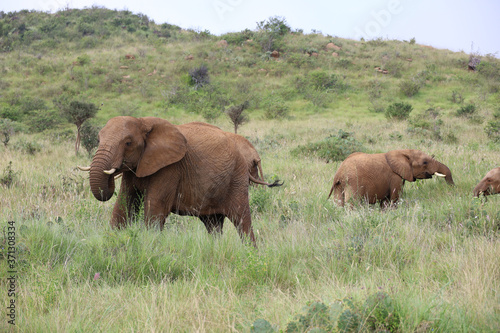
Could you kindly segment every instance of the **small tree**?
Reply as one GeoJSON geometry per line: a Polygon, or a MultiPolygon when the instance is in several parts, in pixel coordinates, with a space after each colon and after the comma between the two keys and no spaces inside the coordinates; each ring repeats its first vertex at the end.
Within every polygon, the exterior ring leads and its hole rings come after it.
{"type": "Polygon", "coordinates": [[[87,151],[89,155],[90,156],[95,148],[99,146],[98,134],[100,130],[100,127],[92,124],[90,122],[86,122],[82,125],[81,130],[81,141],[83,146],[87,151]]]}
{"type": "Polygon", "coordinates": [[[260,44],[263,52],[270,52],[280,49],[280,43],[285,35],[291,31],[291,28],[287,24],[285,18],[277,16],[271,17],[266,21],[257,22],[257,29],[258,31],[257,40],[260,44]]]}
{"type": "Polygon", "coordinates": [[[62,112],[69,122],[73,123],[77,128],[77,135],[75,145],[75,153],[78,154],[81,138],[81,128],[84,122],[89,119],[94,117],[99,109],[96,105],[92,103],[88,103],[77,101],[73,101],[68,104],[64,105],[59,105],[62,112]]]}
{"type": "Polygon", "coordinates": [[[1,118],[0,121],[0,135],[2,136],[1,141],[3,142],[4,146],[8,146],[7,145],[10,140],[10,138],[14,133],[14,129],[13,122],[9,119],[5,119],[1,118]]]}
{"type": "Polygon", "coordinates": [[[248,121],[248,117],[247,115],[243,113],[245,109],[247,109],[249,104],[247,100],[245,102],[239,105],[229,107],[225,112],[233,124],[234,126],[234,131],[236,135],[238,127],[242,125],[248,121]]]}

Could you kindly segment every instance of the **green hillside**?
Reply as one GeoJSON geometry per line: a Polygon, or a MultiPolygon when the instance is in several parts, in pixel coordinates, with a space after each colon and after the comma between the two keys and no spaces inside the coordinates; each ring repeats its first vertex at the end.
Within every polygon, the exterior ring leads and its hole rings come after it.
{"type": "Polygon", "coordinates": [[[416,113],[432,107],[447,115],[453,113],[463,104],[473,104],[487,116],[491,115],[498,95],[500,72],[498,59],[484,56],[477,72],[467,72],[468,54],[439,50],[410,41],[373,40],[360,42],[319,34],[305,34],[288,26],[283,18],[271,18],[257,27],[216,37],[207,31],[184,30],[166,23],[155,23],[146,16],[125,11],[113,11],[98,7],[84,10],[66,10],[52,14],[25,11],[3,14],[0,23],[0,40],[2,75],[0,83],[2,116],[19,120],[33,112],[56,109],[52,100],[64,98],[103,104],[98,119],[103,122],[110,117],[126,114],[140,116],[146,115],[173,116],[183,112],[196,113],[207,119],[217,118],[227,106],[248,102],[251,118],[266,115],[278,104],[294,117],[318,114],[344,119],[380,118],[386,107],[393,102],[404,101],[411,103],[416,113]],[[189,72],[201,66],[207,66],[210,84],[198,89],[189,84],[189,72]],[[279,51],[279,58],[272,58],[271,51],[279,51]],[[130,54],[134,59],[125,59],[130,54]]]}
{"type": "Polygon", "coordinates": [[[144,15],[95,7],[83,10],[69,9],[52,14],[33,11],[0,13],[0,225],[0,290],[3,294],[1,332],[386,332],[500,332],[500,195],[474,199],[472,190],[489,170],[500,165],[500,60],[490,55],[458,53],[422,45],[417,41],[377,40],[357,41],[315,33],[307,34],[275,16],[245,30],[220,36],[153,21],[144,15]],[[109,223],[116,197],[106,202],[97,201],[89,189],[89,175],[75,168],[90,164],[97,132],[112,116],[158,116],[176,124],[203,120],[230,132],[235,129],[226,112],[242,107],[248,120],[237,128],[259,151],[266,180],[282,179],[285,185],[275,188],[250,187],[250,208],[258,249],[242,244],[235,227],[226,219],[223,236],[212,238],[198,218],[170,214],[162,231],[145,228],[142,210],[126,230],[112,230],[109,223]],[[373,153],[405,148],[422,150],[448,166],[453,173],[454,187],[437,178],[406,183],[397,207],[383,210],[379,206],[357,205],[352,209],[337,206],[328,195],[338,165],[354,150],[373,153]],[[75,155],[76,110],[99,111],[84,123],[81,151],[75,155]],[[471,57],[481,60],[474,71],[467,68],[471,57]]]}

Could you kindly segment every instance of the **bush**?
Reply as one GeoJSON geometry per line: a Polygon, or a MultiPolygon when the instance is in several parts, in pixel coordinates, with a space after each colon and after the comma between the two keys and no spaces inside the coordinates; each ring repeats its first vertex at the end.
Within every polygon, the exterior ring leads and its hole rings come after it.
{"type": "Polygon", "coordinates": [[[61,119],[57,111],[53,110],[39,110],[31,113],[29,119],[24,122],[28,125],[30,132],[42,132],[46,130],[51,129],[61,123],[61,119]]]}
{"type": "Polygon", "coordinates": [[[500,79],[500,67],[497,62],[492,62],[482,60],[479,64],[476,69],[480,74],[488,78],[497,80],[500,79]]]}
{"type": "Polygon", "coordinates": [[[289,108],[286,104],[283,98],[277,94],[271,93],[263,98],[261,104],[264,110],[264,114],[267,119],[282,119],[288,117],[289,113],[289,108]]]}
{"type": "Polygon", "coordinates": [[[500,109],[498,109],[493,115],[493,120],[489,121],[485,128],[485,131],[489,139],[493,141],[494,142],[500,143],[500,109]]]}
{"type": "Polygon", "coordinates": [[[400,90],[406,97],[411,97],[415,95],[419,92],[421,85],[416,79],[409,79],[402,81],[399,85],[400,90]]]}
{"type": "Polygon", "coordinates": [[[306,145],[299,146],[292,150],[292,154],[297,155],[314,156],[326,160],[327,163],[331,161],[341,161],[343,160],[352,153],[356,152],[360,152],[365,150],[360,142],[359,142],[353,137],[353,133],[346,132],[340,129],[336,135],[331,135],[323,140],[318,142],[310,143],[306,145]]]}
{"type": "Polygon", "coordinates": [[[427,138],[430,138],[436,140],[442,140],[441,127],[443,125],[443,121],[439,117],[439,112],[433,108],[428,108],[424,113],[416,115],[408,120],[410,125],[407,129],[408,133],[416,134],[420,134],[427,138]]]}
{"type": "Polygon", "coordinates": [[[290,32],[290,27],[286,23],[286,19],[281,17],[275,16],[276,17],[271,17],[266,21],[258,22],[257,27],[257,32],[255,36],[255,40],[260,44],[262,48],[262,52],[271,52],[275,50],[280,50],[283,46],[283,38],[286,34],[290,32]]]}
{"type": "Polygon", "coordinates": [[[388,106],[385,112],[385,116],[389,119],[396,119],[403,120],[408,118],[413,108],[411,104],[403,102],[397,102],[388,106]]]}
{"type": "Polygon", "coordinates": [[[78,56],[76,61],[78,64],[82,66],[87,65],[91,63],[91,59],[89,55],[85,54],[78,56]]]}
{"type": "Polygon", "coordinates": [[[473,104],[468,104],[468,105],[460,107],[457,111],[456,115],[460,117],[464,117],[471,118],[476,112],[476,106],[473,104]]]}
{"type": "Polygon", "coordinates": [[[248,29],[244,29],[246,30],[239,32],[228,33],[221,36],[222,39],[226,40],[228,44],[231,44],[240,45],[246,41],[254,38],[254,32],[248,29]]]}
{"type": "Polygon", "coordinates": [[[189,85],[195,88],[195,89],[199,89],[206,85],[210,83],[210,80],[208,72],[208,68],[204,65],[200,66],[200,67],[193,69],[189,71],[189,82],[188,80],[189,85]]]}
{"type": "Polygon", "coordinates": [[[7,186],[5,187],[10,188],[14,182],[18,172],[13,171],[12,166],[12,160],[11,162],[10,160],[8,165],[4,170],[2,175],[0,178],[0,184],[3,186],[7,186]]]}
{"type": "Polygon", "coordinates": [[[286,62],[300,69],[301,68],[311,68],[314,64],[314,58],[301,54],[300,54],[295,53],[290,55],[286,58],[286,62]]]}
{"type": "Polygon", "coordinates": [[[4,146],[8,146],[7,145],[10,140],[11,136],[13,136],[15,131],[14,128],[14,122],[9,119],[0,118],[0,129],[1,141],[3,142],[4,146]]]}
{"type": "Polygon", "coordinates": [[[36,153],[41,151],[42,147],[39,143],[31,141],[20,140],[13,145],[15,149],[20,151],[29,155],[33,155],[36,153]]]}
{"type": "MultiPolygon", "coordinates": [[[[345,298],[341,301],[337,301],[329,305],[327,305],[322,302],[309,302],[303,309],[301,314],[297,314],[292,321],[288,323],[284,332],[288,333],[311,332],[400,332],[400,316],[398,307],[387,293],[383,292],[378,292],[369,296],[362,305],[353,302],[351,298],[345,298]]],[[[263,319],[257,319],[252,326],[254,332],[274,332],[272,325],[263,319]],[[255,330],[260,327],[263,330],[255,330]]]]}

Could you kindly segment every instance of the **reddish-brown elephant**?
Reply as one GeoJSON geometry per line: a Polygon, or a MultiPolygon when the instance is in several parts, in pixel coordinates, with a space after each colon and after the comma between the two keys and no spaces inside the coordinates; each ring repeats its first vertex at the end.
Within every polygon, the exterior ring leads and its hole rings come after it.
{"type": "Polygon", "coordinates": [[[482,194],[485,196],[500,193],[500,166],[489,171],[481,181],[477,185],[473,190],[474,196],[478,197],[482,194]]]}
{"type": "Polygon", "coordinates": [[[380,154],[353,153],[342,162],[335,174],[333,184],[328,199],[333,193],[335,202],[342,206],[351,200],[364,200],[372,205],[379,201],[382,208],[393,204],[398,200],[405,181],[413,182],[418,179],[430,179],[433,175],[445,177],[448,184],[454,185],[450,169],[446,166],[420,150],[406,150],[395,150],[380,154]]]}
{"type": "MultiPolygon", "coordinates": [[[[234,140],[237,148],[242,155],[245,159],[250,173],[253,178],[249,179],[255,184],[261,184],[254,181],[256,179],[265,182],[264,177],[260,156],[255,148],[248,139],[240,135],[230,132],[226,132],[226,136],[227,135],[234,140]]],[[[198,124],[201,126],[207,126],[215,128],[220,129],[214,125],[206,123],[199,122],[195,122],[192,124],[198,124]]],[[[263,185],[272,186],[280,186],[284,184],[277,181],[272,184],[267,183],[263,185]]]]}
{"type": "Polygon", "coordinates": [[[89,168],[82,168],[89,170],[91,191],[98,200],[107,201],[112,197],[115,189],[115,177],[122,174],[122,183],[112,215],[111,226],[120,228],[125,226],[139,209],[141,199],[144,204],[145,224],[149,226],[156,221],[162,229],[166,218],[171,213],[196,216],[200,218],[209,232],[222,232],[223,221],[226,216],[233,222],[242,238],[248,237],[255,246],[255,237],[252,229],[248,195],[249,180],[263,185],[276,186],[259,180],[250,175],[245,158],[239,151],[234,140],[219,128],[201,123],[190,123],[182,125],[174,125],[163,119],[151,117],[140,118],[128,117],[116,117],[109,120],[99,134],[99,146],[89,168]]]}
{"type": "Polygon", "coordinates": [[[244,157],[246,161],[250,174],[255,178],[264,181],[264,176],[261,164],[261,159],[257,151],[253,145],[244,137],[240,135],[230,133],[234,139],[237,147],[240,152],[244,157]]]}

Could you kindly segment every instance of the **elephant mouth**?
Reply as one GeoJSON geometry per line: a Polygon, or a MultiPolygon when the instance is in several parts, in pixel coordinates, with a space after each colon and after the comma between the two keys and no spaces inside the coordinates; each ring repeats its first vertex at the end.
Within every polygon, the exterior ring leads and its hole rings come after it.
{"type": "Polygon", "coordinates": [[[447,176],[438,172],[436,172],[432,174],[428,172],[424,172],[423,174],[419,175],[418,175],[414,178],[421,179],[429,179],[433,177],[434,176],[441,177],[445,177],[447,176]]]}
{"type": "Polygon", "coordinates": [[[425,172],[421,174],[415,176],[416,179],[428,179],[432,178],[433,174],[427,173],[429,172],[425,172]]]}

